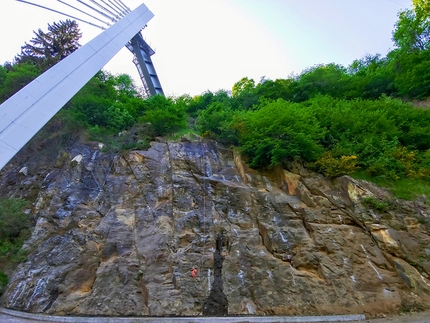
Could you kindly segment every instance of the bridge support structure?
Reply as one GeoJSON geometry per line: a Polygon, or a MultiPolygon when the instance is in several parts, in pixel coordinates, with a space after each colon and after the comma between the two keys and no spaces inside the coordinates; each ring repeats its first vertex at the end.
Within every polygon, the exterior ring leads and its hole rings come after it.
{"type": "Polygon", "coordinates": [[[147,97],[155,95],[164,95],[164,93],[160,82],[154,66],[152,62],[151,56],[155,53],[152,49],[144,40],[140,32],[134,36],[126,46],[130,50],[134,56],[133,63],[135,64],[144,87],[145,95],[147,97]]]}
{"type": "Polygon", "coordinates": [[[76,51],[58,63],[0,105],[0,169],[2,169],[17,152],[53,117],[124,45],[125,45],[138,34],[140,35],[140,31],[154,15],[143,3],[123,18],[76,51]]]}

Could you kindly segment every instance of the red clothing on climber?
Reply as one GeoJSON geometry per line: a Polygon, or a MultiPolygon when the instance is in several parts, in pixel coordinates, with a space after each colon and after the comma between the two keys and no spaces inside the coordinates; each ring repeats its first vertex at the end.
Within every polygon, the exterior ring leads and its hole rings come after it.
{"type": "Polygon", "coordinates": [[[197,274],[198,270],[197,269],[193,267],[191,274],[192,277],[195,278],[197,274]]]}

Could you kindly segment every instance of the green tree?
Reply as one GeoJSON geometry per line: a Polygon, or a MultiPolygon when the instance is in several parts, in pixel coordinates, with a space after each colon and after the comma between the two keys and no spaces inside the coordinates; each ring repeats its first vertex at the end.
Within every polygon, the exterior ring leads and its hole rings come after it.
{"type": "Polygon", "coordinates": [[[429,2],[426,0],[414,0],[414,10],[409,9],[399,12],[398,19],[393,32],[393,40],[397,48],[389,53],[388,57],[391,61],[392,70],[394,77],[394,84],[398,95],[406,98],[415,99],[413,98],[424,99],[430,95],[430,90],[429,86],[430,80],[429,68],[430,64],[430,31],[429,2]]]}
{"type": "Polygon", "coordinates": [[[212,103],[217,102],[224,104],[228,102],[231,107],[238,108],[239,103],[236,99],[231,97],[230,93],[224,90],[220,90],[215,93],[208,91],[200,95],[195,96],[187,101],[187,113],[189,113],[191,117],[196,117],[200,111],[207,109],[212,103]]]}
{"type": "Polygon", "coordinates": [[[332,63],[330,64],[323,64],[312,67],[302,72],[298,80],[297,92],[297,101],[304,101],[313,97],[319,94],[327,94],[336,97],[342,97],[344,93],[345,88],[349,81],[349,76],[345,67],[332,63]]]}
{"type": "Polygon", "coordinates": [[[390,62],[387,58],[383,58],[379,53],[375,55],[367,55],[360,59],[354,60],[352,64],[348,67],[348,72],[351,76],[350,80],[347,84],[342,98],[354,99],[352,98],[378,99],[382,94],[389,95],[395,93],[394,81],[394,77],[390,63],[390,62]]]}
{"type": "Polygon", "coordinates": [[[407,9],[399,13],[399,19],[396,24],[393,33],[393,40],[396,46],[402,51],[411,52],[418,50],[425,50],[430,48],[430,20],[425,15],[416,13],[415,11],[407,9]]]}
{"type": "Polygon", "coordinates": [[[275,81],[271,80],[265,80],[257,85],[255,90],[259,99],[264,98],[272,100],[276,100],[280,98],[289,101],[295,101],[296,99],[297,90],[298,83],[295,79],[291,78],[287,79],[276,79],[275,81]]]}
{"type": "Polygon", "coordinates": [[[5,80],[6,80],[7,74],[7,69],[3,66],[0,65],[0,89],[3,88],[5,80]]]}
{"type": "Polygon", "coordinates": [[[427,0],[412,0],[416,14],[419,16],[423,16],[423,18],[429,18],[430,16],[430,2],[427,0]]]}
{"type": "Polygon", "coordinates": [[[14,94],[41,74],[41,70],[33,64],[26,62],[28,63],[16,64],[12,66],[8,69],[0,69],[0,102],[4,101],[14,94]]]}
{"type": "Polygon", "coordinates": [[[124,95],[128,97],[138,96],[137,95],[138,93],[136,88],[131,77],[127,74],[120,74],[116,76],[109,76],[110,80],[120,95],[124,95]]]}
{"type": "Polygon", "coordinates": [[[394,54],[393,67],[394,65],[394,84],[399,96],[412,99],[424,99],[430,96],[430,47],[429,49],[411,52],[405,52],[401,51],[394,54]]]}
{"type": "Polygon", "coordinates": [[[237,97],[246,92],[248,92],[252,91],[255,87],[255,81],[252,79],[247,78],[249,77],[244,77],[239,81],[234,84],[232,88],[232,95],[233,97],[237,97]]]}
{"type": "Polygon", "coordinates": [[[233,128],[232,129],[232,124],[234,117],[237,112],[233,109],[229,101],[219,102],[215,101],[210,104],[205,110],[201,111],[197,118],[197,129],[202,133],[207,136],[214,137],[218,140],[226,144],[237,144],[237,134],[233,128]]]}
{"type": "Polygon", "coordinates": [[[240,107],[244,109],[249,109],[253,107],[258,101],[258,96],[256,92],[254,80],[247,77],[244,77],[239,81],[234,84],[232,88],[232,96],[237,102],[240,107]]]}
{"type": "Polygon", "coordinates": [[[21,53],[16,58],[18,63],[26,62],[30,61],[42,66],[45,69],[47,69],[66,57],[72,53],[80,47],[79,40],[82,35],[76,21],[66,20],[67,21],[54,22],[52,25],[48,23],[48,32],[44,32],[40,28],[37,32],[33,31],[35,36],[30,41],[30,42],[21,47],[21,53]]]}
{"type": "Polygon", "coordinates": [[[319,122],[311,110],[298,104],[280,99],[276,101],[267,102],[261,106],[258,110],[252,111],[248,111],[235,121],[235,126],[239,133],[239,140],[244,153],[250,157],[252,167],[259,168],[278,165],[282,165],[285,161],[299,158],[305,161],[314,161],[323,150],[320,141],[324,136],[324,129],[320,127],[319,122]]]}
{"type": "Polygon", "coordinates": [[[86,84],[72,99],[67,107],[70,114],[77,120],[90,126],[95,126],[104,127],[116,132],[124,130],[131,126],[143,112],[143,100],[136,96],[135,88],[131,79],[128,75],[119,75],[115,77],[108,73],[101,71],[86,84]]]}
{"type": "Polygon", "coordinates": [[[209,106],[209,105],[212,101],[214,97],[213,93],[209,91],[208,91],[200,95],[194,96],[187,105],[187,111],[191,116],[196,117],[199,112],[199,111],[203,110],[209,106]]]}
{"type": "Polygon", "coordinates": [[[171,98],[167,98],[163,96],[157,95],[145,100],[143,115],[139,119],[139,123],[148,123],[150,126],[152,136],[161,136],[170,134],[187,126],[185,109],[183,105],[177,105],[171,98]]]}

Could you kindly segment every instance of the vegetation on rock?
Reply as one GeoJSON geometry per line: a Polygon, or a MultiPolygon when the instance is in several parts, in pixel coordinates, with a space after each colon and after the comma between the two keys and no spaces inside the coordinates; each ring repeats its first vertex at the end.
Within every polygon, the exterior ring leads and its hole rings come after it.
{"type": "Polygon", "coordinates": [[[1,271],[7,271],[9,265],[22,261],[25,253],[21,249],[23,243],[28,237],[29,230],[25,230],[31,225],[28,216],[23,211],[27,203],[24,199],[8,198],[0,198],[0,276],[0,296],[7,283],[7,276],[1,271]]]}

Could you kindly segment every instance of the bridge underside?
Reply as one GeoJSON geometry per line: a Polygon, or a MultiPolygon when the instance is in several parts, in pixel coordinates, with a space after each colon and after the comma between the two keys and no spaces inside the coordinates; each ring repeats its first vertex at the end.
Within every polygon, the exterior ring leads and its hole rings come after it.
{"type": "MultiPolygon", "coordinates": [[[[126,44],[140,34],[140,31],[154,15],[146,6],[143,4],[79,49],[44,73],[2,104],[0,108],[0,170],[4,167],[10,160],[69,100],[126,44]]],[[[159,84],[158,77],[155,81],[154,92],[159,84]]]]}

